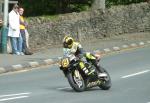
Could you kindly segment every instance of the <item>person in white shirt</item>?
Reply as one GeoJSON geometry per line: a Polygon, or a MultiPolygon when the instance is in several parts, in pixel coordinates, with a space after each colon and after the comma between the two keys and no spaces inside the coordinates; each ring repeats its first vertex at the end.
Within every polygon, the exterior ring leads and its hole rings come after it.
{"type": "Polygon", "coordinates": [[[18,8],[19,8],[17,4],[16,3],[13,7],[13,9],[9,14],[9,19],[8,23],[9,21],[8,35],[10,38],[12,49],[12,53],[18,55],[23,55],[22,50],[22,41],[23,43],[22,38],[20,34],[20,23],[19,18],[20,16],[18,12],[18,8]]]}

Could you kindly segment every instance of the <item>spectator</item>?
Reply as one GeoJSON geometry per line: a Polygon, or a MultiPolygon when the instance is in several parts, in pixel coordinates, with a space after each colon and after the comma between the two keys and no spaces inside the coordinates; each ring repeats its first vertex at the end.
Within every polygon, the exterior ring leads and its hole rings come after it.
{"type": "Polygon", "coordinates": [[[28,36],[25,36],[29,34],[26,34],[25,30],[26,30],[27,25],[28,25],[23,16],[24,10],[23,8],[19,8],[20,20],[20,33],[22,37],[23,41],[23,47],[22,45],[23,49],[22,51],[23,51],[25,55],[30,55],[34,54],[30,52],[28,47],[27,44],[27,38],[26,37],[28,36]]]}
{"type": "Polygon", "coordinates": [[[23,55],[22,50],[22,37],[20,35],[20,30],[19,26],[20,28],[19,15],[18,10],[18,6],[16,3],[13,7],[12,11],[9,13],[9,21],[8,19],[9,26],[8,35],[10,38],[12,49],[12,53],[18,55],[23,55]]]}

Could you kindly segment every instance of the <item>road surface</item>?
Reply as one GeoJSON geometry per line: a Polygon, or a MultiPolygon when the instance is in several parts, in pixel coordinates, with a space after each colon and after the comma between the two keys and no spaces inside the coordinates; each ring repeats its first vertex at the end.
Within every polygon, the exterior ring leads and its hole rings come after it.
{"type": "Polygon", "coordinates": [[[58,68],[56,65],[47,67],[40,68],[25,72],[24,71],[0,75],[0,103],[92,103],[146,103],[150,103],[150,47],[146,46],[148,47],[126,51],[125,51],[121,53],[116,53],[108,55],[102,58],[101,63],[102,66],[107,69],[111,76],[112,80],[112,87],[109,91],[101,90],[97,87],[85,92],[79,93],[74,92],[70,87],[66,79],[62,73],[58,68]]]}

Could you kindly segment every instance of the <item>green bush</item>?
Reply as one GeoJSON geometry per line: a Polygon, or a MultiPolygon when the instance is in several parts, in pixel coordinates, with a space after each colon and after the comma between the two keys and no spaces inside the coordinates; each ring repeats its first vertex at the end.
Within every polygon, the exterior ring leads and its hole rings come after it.
{"type": "Polygon", "coordinates": [[[113,5],[126,5],[134,3],[146,2],[148,0],[106,0],[106,7],[109,7],[113,5]]]}
{"type": "MultiPolygon", "coordinates": [[[[50,15],[55,15],[63,13],[76,12],[84,11],[89,9],[93,3],[95,1],[93,0],[18,0],[20,7],[21,5],[24,9],[25,7],[25,15],[28,16],[33,16],[50,15]]],[[[148,1],[146,0],[106,0],[106,7],[111,7],[113,5],[127,5],[132,3],[136,3],[148,1]]]]}

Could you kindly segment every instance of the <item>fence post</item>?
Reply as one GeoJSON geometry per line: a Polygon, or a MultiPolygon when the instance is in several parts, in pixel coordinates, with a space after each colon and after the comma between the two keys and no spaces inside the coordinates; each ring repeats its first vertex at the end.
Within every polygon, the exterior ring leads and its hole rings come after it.
{"type": "Polygon", "coordinates": [[[7,38],[8,30],[7,26],[3,26],[1,32],[1,53],[7,53],[7,38]]]}
{"type": "Polygon", "coordinates": [[[8,4],[9,1],[8,0],[4,0],[4,10],[3,23],[2,31],[1,34],[2,32],[1,37],[1,53],[7,53],[7,36],[8,30],[7,25],[8,19],[7,21],[8,15],[8,6],[9,2],[8,4]]]}

